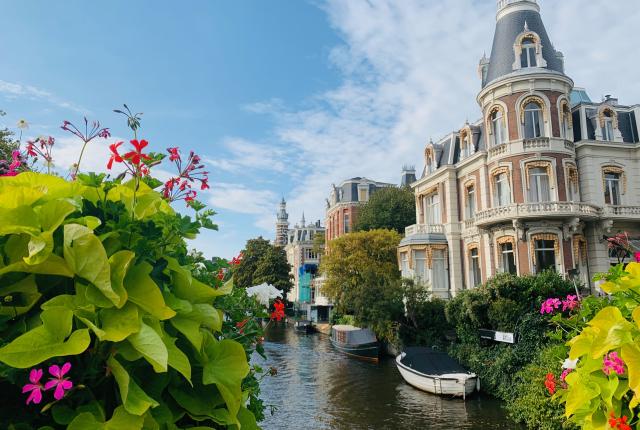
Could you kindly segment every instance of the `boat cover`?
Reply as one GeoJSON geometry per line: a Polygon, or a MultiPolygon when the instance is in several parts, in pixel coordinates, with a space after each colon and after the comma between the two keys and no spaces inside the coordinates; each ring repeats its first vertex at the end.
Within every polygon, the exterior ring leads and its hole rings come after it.
{"type": "Polygon", "coordinates": [[[422,347],[410,347],[403,350],[405,356],[399,361],[404,365],[417,371],[424,374],[431,375],[460,374],[470,374],[467,370],[447,354],[443,352],[436,351],[430,348],[422,347]]]}
{"type": "Polygon", "coordinates": [[[345,344],[354,345],[362,345],[377,342],[376,336],[371,330],[364,328],[360,328],[348,325],[336,325],[332,327],[333,329],[333,339],[345,344]]]}

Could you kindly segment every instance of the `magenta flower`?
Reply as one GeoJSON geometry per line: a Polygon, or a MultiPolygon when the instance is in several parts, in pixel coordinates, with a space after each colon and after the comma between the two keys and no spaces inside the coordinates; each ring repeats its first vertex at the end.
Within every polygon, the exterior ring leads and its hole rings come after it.
{"type": "Polygon", "coordinates": [[[31,369],[29,377],[30,383],[23,386],[22,393],[31,392],[26,401],[27,406],[32,402],[35,404],[39,404],[42,399],[42,391],[43,387],[40,381],[43,375],[43,371],[40,369],[31,369]]]}
{"type": "Polygon", "coordinates": [[[624,375],[624,367],[625,363],[618,355],[615,351],[604,356],[603,363],[603,371],[606,375],[610,375],[612,371],[620,375],[624,375]]]}
{"type": "Polygon", "coordinates": [[[562,309],[563,311],[567,310],[571,311],[580,305],[576,295],[567,295],[566,300],[562,300],[562,309]]]}
{"type": "Polygon", "coordinates": [[[549,298],[543,302],[541,308],[540,313],[543,314],[550,314],[552,313],[561,306],[562,302],[557,298],[549,298]]]}
{"type": "Polygon", "coordinates": [[[73,387],[73,383],[63,376],[71,369],[71,363],[67,362],[61,368],[57,365],[53,365],[49,367],[49,373],[55,378],[51,378],[45,385],[45,391],[55,387],[54,396],[55,400],[61,400],[65,394],[65,390],[69,390],[73,387]]]}
{"type": "Polygon", "coordinates": [[[567,368],[568,369],[564,369],[561,375],[561,381],[564,382],[565,382],[566,376],[573,371],[573,369],[567,368]]]}
{"type": "Polygon", "coordinates": [[[636,262],[640,263],[640,252],[635,252],[634,257],[636,262]]]}

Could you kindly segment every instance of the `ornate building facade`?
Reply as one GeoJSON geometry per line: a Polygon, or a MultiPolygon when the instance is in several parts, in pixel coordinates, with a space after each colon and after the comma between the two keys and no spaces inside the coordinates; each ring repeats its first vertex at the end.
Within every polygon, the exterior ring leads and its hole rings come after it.
{"type": "Polygon", "coordinates": [[[606,237],[625,230],[633,238],[640,237],[640,176],[632,174],[640,168],[640,130],[636,119],[640,112],[640,105],[622,106],[612,97],[595,104],[565,73],[563,55],[554,48],[544,26],[536,0],[499,0],[496,26],[491,56],[480,61],[479,70],[482,86],[477,98],[483,117],[426,146],[424,153],[425,167],[421,178],[414,183],[418,224],[408,227],[398,250],[399,268],[404,276],[418,278],[431,288],[435,296],[447,298],[461,290],[475,287],[501,271],[522,275],[551,269],[576,276],[588,286],[595,273],[606,271],[614,260],[609,258],[606,237]]]}
{"type": "Polygon", "coordinates": [[[276,236],[274,241],[274,245],[279,246],[285,246],[287,243],[289,227],[288,216],[289,216],[286,210],[286,202],[284,198],[282,198],[277,215],[276,230],[276,236]]]}

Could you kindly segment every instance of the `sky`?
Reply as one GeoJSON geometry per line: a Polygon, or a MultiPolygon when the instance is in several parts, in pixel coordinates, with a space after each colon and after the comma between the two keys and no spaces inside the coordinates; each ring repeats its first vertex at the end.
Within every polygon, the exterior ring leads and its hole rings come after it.
{"type": "MultiPolygon", "coordinates": [[[[210,172],[211,189],[200,194],[199,198],[215,210],[219,232],[206,231],[190,244],[208,256],[232,257],[242,249],[247,239],[262,236],[271,239],[275,236],[275,216],[280,198],[286,198],[292,226],[305,214],[307,221],[324,220],[325,202],[332,184],[357,175],[385,182],[399,183],[402,165],[414,165],[421,172],[424,145],[480,117],[476,96],[480,88],[477,65],[484,52],[490,56],[496,9],[494,0],[239,0],[141,1],[113,0],[105,2],[29,0],[3,2],[3,24],[0,28],[0,108],[6,112],[0,124],[14,130],[20,118],[30,122],[22,140],[42,135],[55,136],[54,161],[61,172],[76,160],[80,144],[59,128],[64,119],[79,124],[84,116],[112,129],[111,139],[92,141],[81,170],[105,171],[109,143],[132,138],[122,118],[111,111],[125,103],[143,114],[141,135],[155,152],[174,146],[200,154],[210,172]]],[[[640,103],[639,59],[635,47],[635,27],[640,20],[637,0],[540,0],[543,19],[554,46],[565,54],[566,73],[596,101],[606,94],[617,96],[624,105],[640,103]]],[[[158,175],[167,175],[165,165],[158,175]]]]}

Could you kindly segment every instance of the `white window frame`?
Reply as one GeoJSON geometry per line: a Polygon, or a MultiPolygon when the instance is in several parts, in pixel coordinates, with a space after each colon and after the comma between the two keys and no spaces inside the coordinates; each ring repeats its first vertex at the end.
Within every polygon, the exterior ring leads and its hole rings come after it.
{"type": "Polygon", "coordinates": [[[512,203],[511,189],[510,176],[506,173],[501,173],[494,175],[494,191],[495,189],[494,203],[495,207],[499,207],[506,206],[512,203]],[[501,191],[501,187],[506,187],[506,190],[501,191]]]}
{"type": "Polygon", "coordinates": [[[616,173],[606,172],[604,175],[604,183],[605,187],[604,194],[605,204],[616,206],[620,206],[622,203],[622,192],[621,182],[622,178],[620,174],[616,173]],[[613,192],[614,188],[614,183],[617,190],[617,202],[614,202],[614,196],[613,192]],[[609,202],[607,202],[607,191],[609,194],[609,202]],[[616,178],[611,178],[608,176],[616,176],[616,178]]]}
{"type": "Polygon", "coordinates": [[[470,287],[474,288],[482,284],[482,276],[479,247],[476,247],[469,249],[469,275],[470,287]],[[474,255],[474,250],[477,255],[474,255]]]}
{"type": "Polygon", "coordinates": [[[544,116],[543,107],[538,104],[538,103],[530,101],[523,107],[524,111],[523,138],[526,139],[534,139],[544,137],[545,133],[544,124],[544,116]],[[532,122],[534,136],[527,136],[528,125],[528,120],[532,122]],[[535,136],[536,132],[536,125],[539,130],[539,134],[535,136]],[[537,107],[534,109],[528,109],[532,105],[537,107]]]}
{"type": "Polygon", "coordinates": [[[433,193],[428,195],[424,197],[425,211],[425,224],[433,225],[437,225],[441,224],[441,220],[440,201],[438,193],[433,193]]]}
{"type": "Polygon", "coordinates": [[[508,258],[508,254],[512,255],[515,271],[513,274],[517,275],[518,271],[517,266],[516,254],[514,244],[511,242],[506,242],[499,245],[499,249],[501,260],[501,269],[503,273],[510,273],[507,268],[505,263],[506,263],[505,259],[508,258]],[[511,250],[506,250],[503,248],[507,245],[511,245],[511,250]]]}
{"type": "Polygon", "coordinates": [[[521,55],[521,68],[529,68],[538,67],[537,62],[537,57],[536,46],[534,42],[527,40],[528,41],[523,41],[521,55]],[[522,56],[524,55],[526,59],[526,65],[522,61],[522,56]],[[536,63],[532,65],[533,61],[536,63]]]}
{"type": "Polygon", "coordinates": [[[528,180],[529,188],[527,191],[527,198],[530,203],[541,203],[548,202],[552,200],[551,184],[551,179],[548,172],[547,168],[543,167],[535,167],[528,169],[527,174],[529,175],[528,180]],[[548,197],[546,200],[542,198],[541,194],[542,190],[540,178],[543,176],[546,176],[548,185],[548,197]],[[537,193],[535,200],[532,197],[532,191],[534,188],[534,182],[537,193]],[[539,170],[544,170],[544,173],[540,173],[539,170]]]}
{"type": "Polygon", "coordinates": [[[493,145],[497,146],[505,143],[504,128],[503,123],[504,125],[504,121],[501,110],[496,110],[492,115],[490,119],[492,125],[493,139],[493,145]]]}
{"type": "Polygon", "coordinates": [[[557,271],[558,270],[557,265],[558,253],[556,253],[555,245],[550,248],[538,248],[538,242],[552,242],[554,241],[543,239],[536,239],[534,242],[534,247],[535,260],[536,264],[535,271],[536,274],[542,272],[539,267],[540,265],[540,259],[538,256],[538,251],[547,252],[552,252],[554,256],[553,263],[553,269],[557,271]]]}

